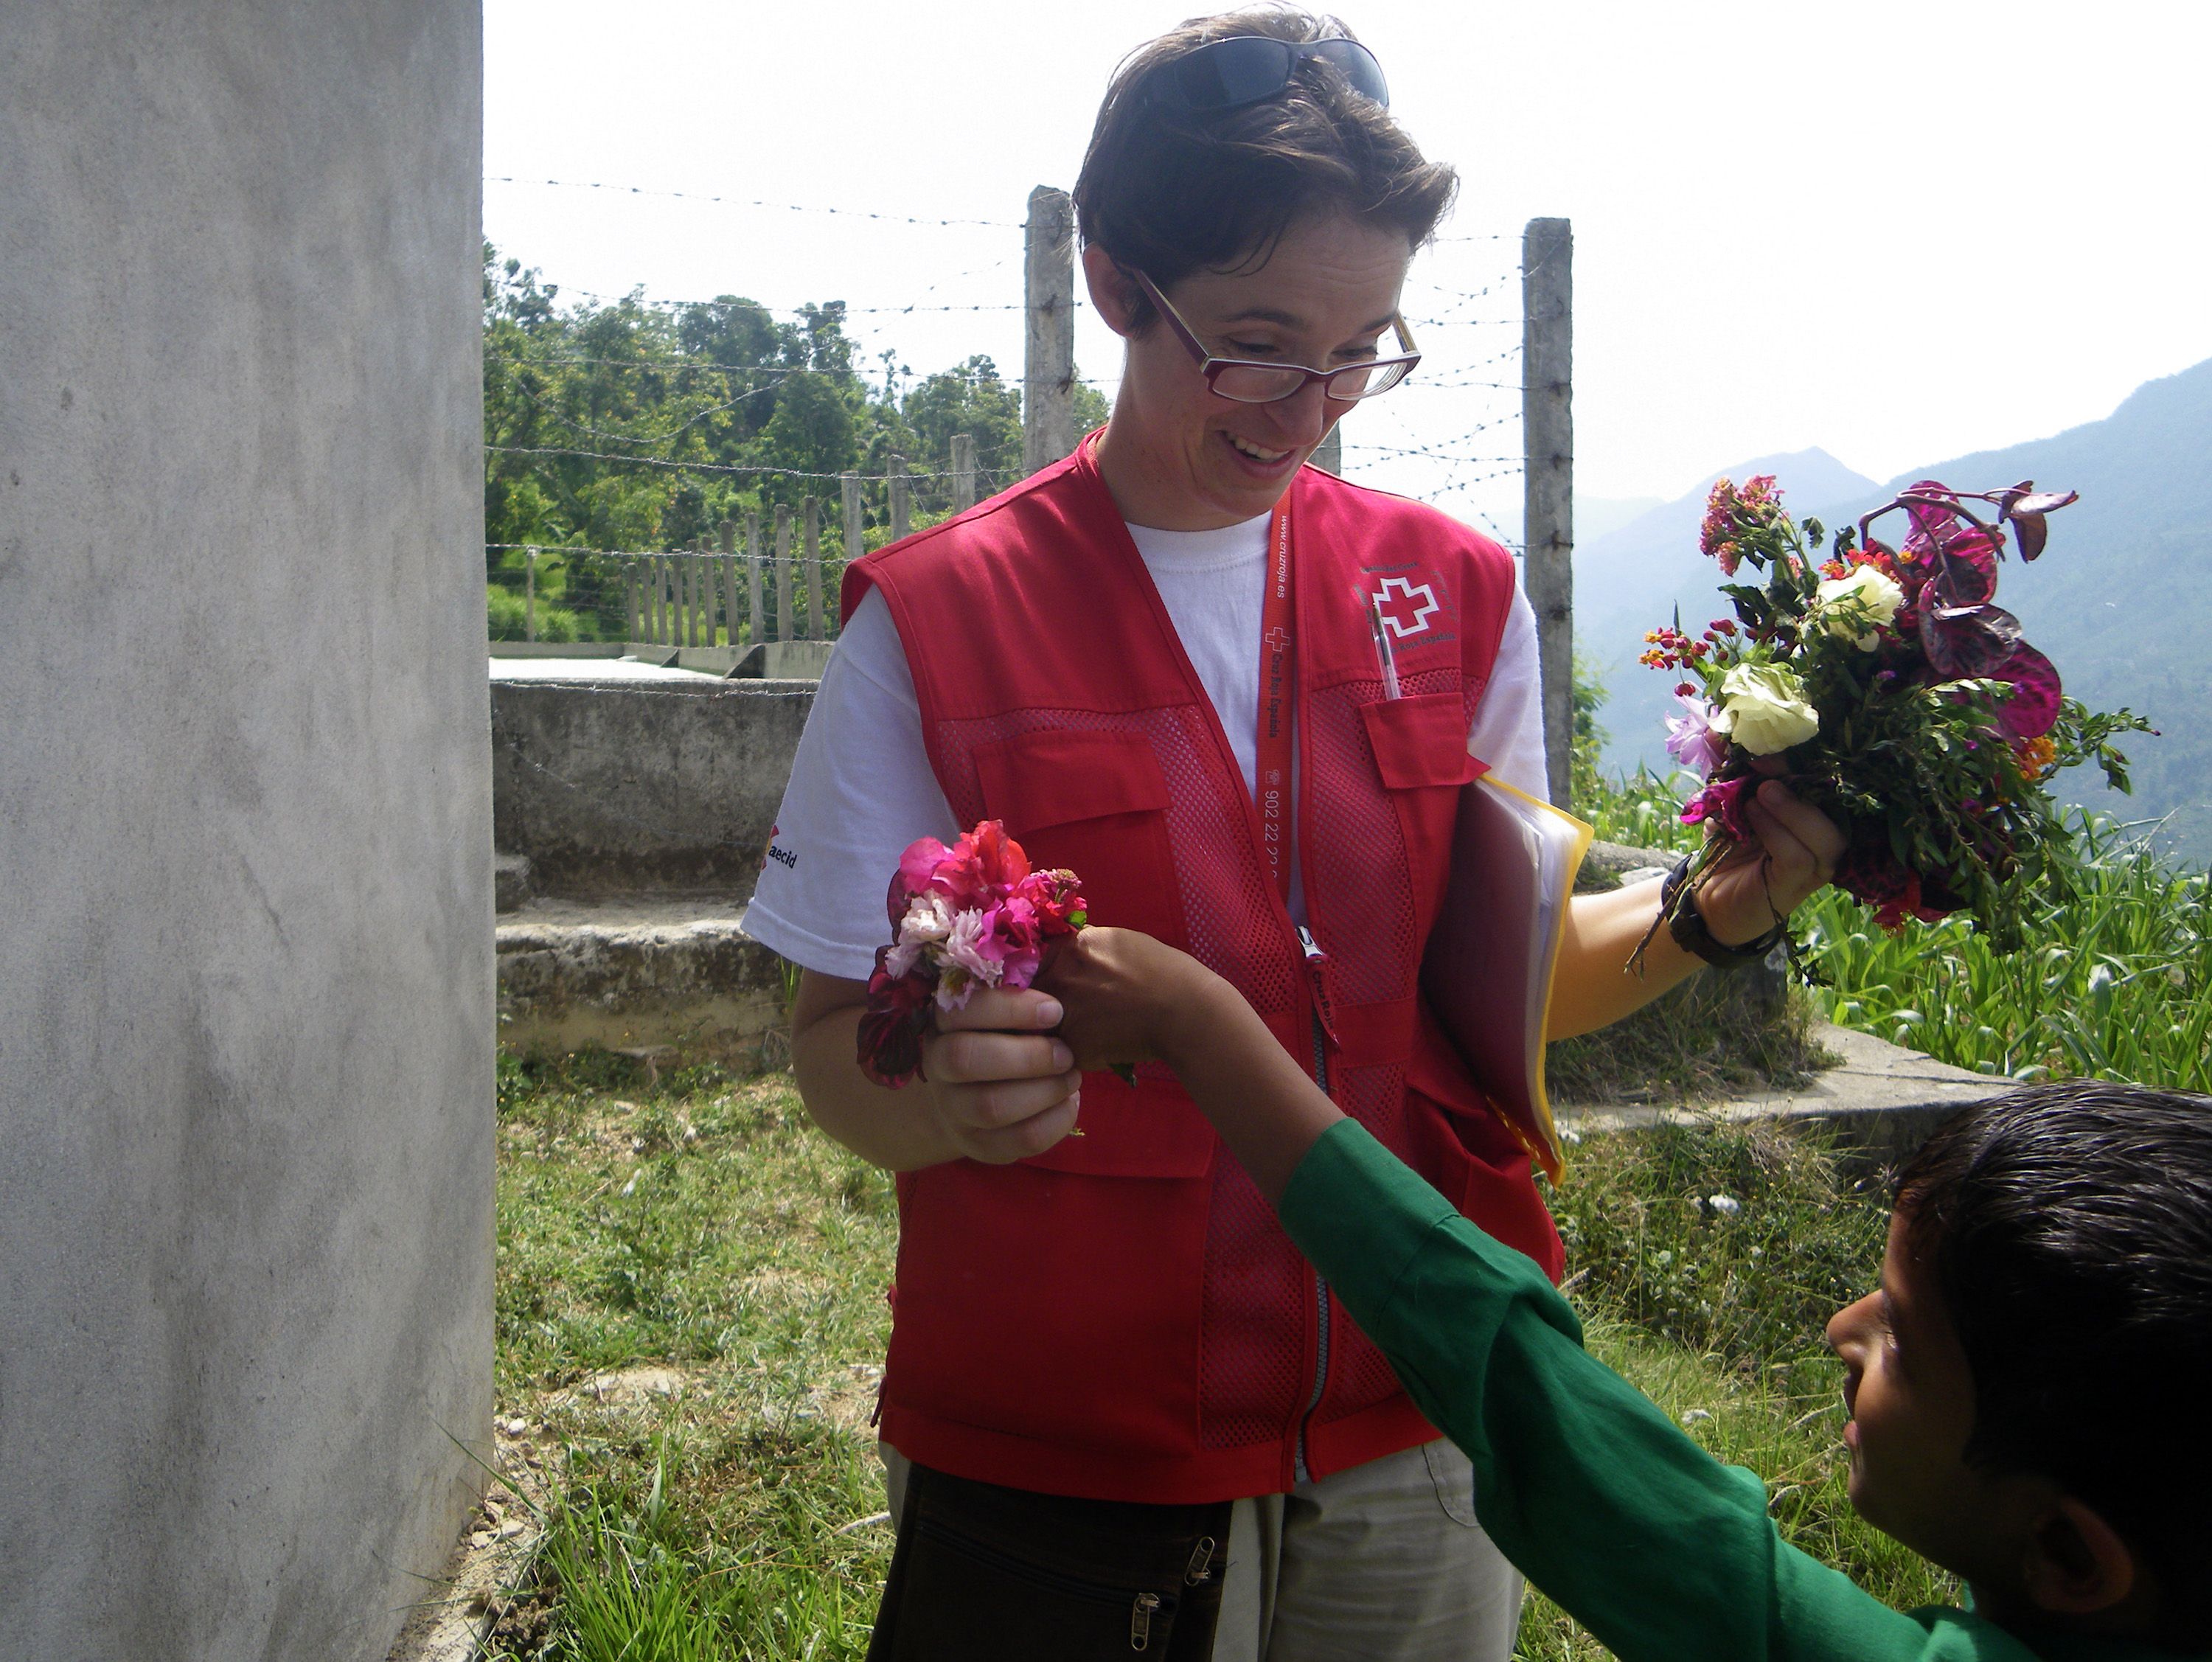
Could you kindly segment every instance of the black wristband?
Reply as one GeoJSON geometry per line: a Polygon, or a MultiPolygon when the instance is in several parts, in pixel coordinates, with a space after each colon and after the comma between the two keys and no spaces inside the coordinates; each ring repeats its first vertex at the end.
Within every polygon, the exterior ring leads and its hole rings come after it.
{"type": "Polygon", "coordinates": [[[1678,946],[1717,968],[1729,971],[1764,960],[1783,937],[1787,925],[1778,921],[1770,930],[1742,946],[1732,947],[1717,941],[1710,933],[1696,905],[1694,893],[1676,904],[1691,871],[1693,856],[1685,855],[1669,872],[1662,885],[1660,899],[1661,916],[1667,920],[1669,934],[1678,946]]]}

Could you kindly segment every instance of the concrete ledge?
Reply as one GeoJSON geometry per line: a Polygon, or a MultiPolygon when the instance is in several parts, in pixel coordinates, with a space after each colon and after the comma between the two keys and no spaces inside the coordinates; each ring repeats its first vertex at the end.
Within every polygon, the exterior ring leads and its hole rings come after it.
{"type": "Polygon", "coordinates": [[[825,670],[835,647],[834,642],[795,641],[762,642],[748,648],[727,673],[736,678],[760,679],[798,679],[818,680],[825,670]]]}
{"type": "Polygon", "coordinates": [[[588,903],[538,899],[502,917],[495,929],[501,1042],[525,1053],[561,1054],[594,1044],[615,1050],[665,1050],[750,1068],[781,1061],[787,1019],[783,960],[741,933],[742,905],[736,902],[696,898],[588,903]]]}
{"type": "Polygon", "coordinates": [[[491,640],[489,644],[489,655],[494,658],[566,658],[583,660],[617,659],[628,655],[628,648],[621,642],[565,642],[491,640]]]}
{"type": "Polygon", "coordinates": [[[1798,1090],[1770,1092],[1699,1106],[1558,1105],[1559,1126],[1588,1135],[1666,1123],[1682,1124],[1766,1118],[1826,1125],[1836,1134],[1840,1148],[1881,1164],[1894,1163],[1916,1148],[1927,1135],[1959,1109],[2008,1089],[2008,1081],[1965,1070],[1865,1033],[1825,1024],[1815,1030],[1818,1041],[1843,1059],[1798,1090]]]}
{"type": "Polygon", "coordinates": [[[568,895],[710,894],[736,904],[750,895],[817,685],[813,681],[723,679],[671,668],[651,671],[667,680],[597,681],[589,663],[577,665],[570,679],[495,679],[490,692],[495,844],[501,853],[526,856],[538,892],[568,895]]]}

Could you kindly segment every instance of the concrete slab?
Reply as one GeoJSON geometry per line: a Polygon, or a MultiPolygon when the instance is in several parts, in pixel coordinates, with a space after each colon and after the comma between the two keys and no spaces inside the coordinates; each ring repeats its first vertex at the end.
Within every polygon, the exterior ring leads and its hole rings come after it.
{"type": "Polygon", "coordinates": [[[593,902],[538,898],[502,916],[495,928],[501,1042],[526,1053],[560,1054],[592,1044],[616,1050],[671,1050],[750,1068],[783,1061],[787,1007],[783,960],[742,934],[742,904],[725,898],[659,896],[593,902]]]}
{"type": "Polygon", "coordinates": [[[712,687],[722,678],[713,674],[623,658],[533,657],[535,658],[493,657],[489,661],[489,677],[494,681],[535,681],[580,684],[649,682],[668,684],[688,684],[712,687]]]}
{"type": "Polygon", "coordinates": [[[836,647],[833,642],[796,641],[761,642],[748,648],[729,673],[738,679],[819,680],[836,647]]]}
{"type": "Polygon", "coordinates": [[[567,658],[585,660],[617,659],[630,654],[623,643],[610,642],[538,642],[493,640],[489,643],[489,655],[495,659],[567,658]]]}
{"type": "Polygon", "coordinates": [[[2009,1082],[1960,1068],[1863,1032],[1824,1024],[1814,1032],[1817,1040],[1842,1060],[1799,1089],[1773,1091],[1708,1105],[1558,1105],[1560,1128],[1588,1135],[1661,1124],[1771,1118],[1822,1124],[1834,1131],[1842,1147],[1880,1162],[1893,1162],[1915,1148],[1936,1126],[1962,1107],[1999,1093],[2009,1082]]]}

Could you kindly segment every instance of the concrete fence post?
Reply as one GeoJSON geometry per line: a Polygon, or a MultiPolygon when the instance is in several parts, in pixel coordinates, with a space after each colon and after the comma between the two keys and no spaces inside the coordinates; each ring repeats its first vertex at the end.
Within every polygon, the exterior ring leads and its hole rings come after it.
{"type": "Polygon", "coordinates": [[[1340,421],[1332,425],[1310,458],[1311,465],[1333,475],[1341,477],[1343,472],[1343,441],[1340,421]]]}
{"type": "MultiPolygon", "coordinates": [[[[841,484],[843,525],[843,560],[847,565],[863,557],[865,553],[864,516],[860,475],[848,471],[841,476],[841,484]]],[[[840,622],[838,607],[833,606],[830,612],[832,636],[837,634],[840,622]]]]}
{"type": "Polygon", "coordinates": [[[908,535],[910,484],[906,457],[894,454],[889,459],[888,490],[890,541],[903,540],[908,535]]]}
{"type": "Polygon", "coordinates": [[[534,643],[538,638],[535,610],[535,584],[537,550],[533,547],[526,551],[526,639],[534,643]]]}
{"type": "Polygon", "coordinates": [[[1549,790],[1554,806],[1570,807],[1572,736],[1572,543],[1573,441],[1571,408],[1571,228],[1566,218],[1540,218],[1528,222],[1523,243],[1524,587],[1536,615],[1540,657],[1540,707],[1549,790]]]}
{"type": "Polygon", "coordinates": [[[635,557],[623,556],[621,564],[624,592],[627,634],[624,639],[633,642],[641,641],[640,595],[635,557]]]}
{"type": "Polygon", "coordinates": [[[760,514],[757,509],[747,509],[744,517],[744,549],[748,585],[749,643],[757,643],[765,641],[763,561],[762,557],[760,514]]]}
{"type": "Polygon", "coordinates": [[[775,640],[787,642],[795,638],[794,570],[793,557],[793,514],[789,505],[779,503],[775,509],[776,577],[775,640]]]}
{"type": "Polygon", "coordinates": [[[955,434],[951,439],[951,471],[952,474],[951,504],[955,514],[964,512],[975,506],[977,489],[975,441],[972,434],[955,434]]]}
{"type": "Polygon", "coordinates": [[[1075,444],[1073,397],[1074,214],[1067,192],[1041,185],[1030,193],[1025,234],[1025,359],[1024,399],[1024,466],[1030,474],[1072,453],[1075,444]]]}
{"type": "Polygon", "coordinates": [[[819,502],[810,494],[803,499],[803,528],[808,602],[806,639],[817,641],[824,639],[824,573],[821,548],[819,502]]]}

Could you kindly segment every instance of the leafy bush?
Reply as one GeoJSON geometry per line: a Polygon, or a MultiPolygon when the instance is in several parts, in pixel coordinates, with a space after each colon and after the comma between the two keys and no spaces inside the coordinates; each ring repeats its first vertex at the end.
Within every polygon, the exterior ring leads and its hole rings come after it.
{"type": "MultiPolygon", "coordinates": [[[[525,596],[495,584],[487,586],[489,638],[496,641],[521,641],[529,638],[525,596]]],[[[576,612],[549,605],[541,600],[536,606],[537,638],[541,642],[570,642],[588,637],[576,612]]]]}

